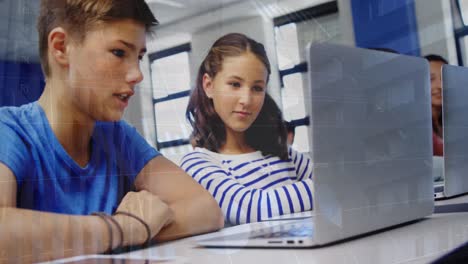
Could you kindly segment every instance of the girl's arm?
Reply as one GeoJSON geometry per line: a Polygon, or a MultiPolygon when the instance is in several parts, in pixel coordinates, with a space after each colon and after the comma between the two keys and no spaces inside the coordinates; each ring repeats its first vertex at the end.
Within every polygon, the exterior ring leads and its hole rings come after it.
{"type": "Polygon", "coordinates": [[[288,154],[290,158],[293,162],[296,170],[297,180],[300,181],[307,179],[312,179],[313,173],[313,169],[312,162],[309,156],[305,153],[300,153],[296,151],[289,147],[288,154]]]}
{"type": "Polygon", "coordinates": [[[237,224],[255,222],[271,217],[280,215],[312,210],[312,201],[313,185],[311,179],[305,179],[289,185],[268,189],[255,189],[246,187],[238,182],[206,154],[199,152],[194,152],[185,156],[182,161],[181,167],[206,189],[211,193],[218,203],[222,210],[228,223],[237,224]]]}

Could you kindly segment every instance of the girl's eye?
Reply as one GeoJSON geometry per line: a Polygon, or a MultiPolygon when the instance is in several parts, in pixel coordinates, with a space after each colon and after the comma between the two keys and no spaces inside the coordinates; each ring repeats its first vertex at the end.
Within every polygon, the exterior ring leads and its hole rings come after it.
{"type": "Polygon", "coordinates": [[[115,49],[111,51],[115,56],[121,58],[125,56],[125,51],[120,49],[115,49]]]}
{"type": "Polygon", "coordinates": [[[260,86],[254,86],[253,89],[254,91],[259,92],[263,92],[264,90],[264,88],[260,86]]]}
{"type": "Polygon", "coordinates": [[[141,54],[139,57],[138,55],[138,60],[141,61],[142,61],[143,57],[141,54]]]}
{"type": "Polygon", "coordinates": [[[230,82],[229,85],[235,87],[235,88],[239,88],[241,86],[239,82],[230,82]]]}

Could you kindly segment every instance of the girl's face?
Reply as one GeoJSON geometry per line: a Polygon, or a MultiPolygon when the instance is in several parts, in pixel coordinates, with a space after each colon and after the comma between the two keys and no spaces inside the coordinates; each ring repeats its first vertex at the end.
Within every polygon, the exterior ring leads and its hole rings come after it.
{"type": "Polygon", "coordinates": [[[257,117],[263,105],[266,91],[268,72],[265,66],[252,52],[247,52],[239,56],[224,58],[221,69],[213,78],[206,74],[203,77],[203,87],[207,96],[213,100],[214,108],[217,113],[224,123],[227,133],[232,132],[242,133],[250,127],[257,117]]]}
{"type": "Polygon", "coordinates": [[[431,96],[432,106],[436,107],[440,107],[442,104],[442,96],[441,69],[443,64],[444,66],[444,63],[439,61],[430,61],[430,69],[431,91],[431,96]]]}
{"type": "Polygon", "coordinates": [[[70,43],[68,72],[69,98],[73,98],[71,103],[77,111],[87,116],[92,120],[115,121],[121,118],[130,98],[134,93],[135,85],[143,80],[143,76],[140,70],[139,61],[145,52],[146,31],[144,25],[132,20],[123,20],[119,21],[106,23],[87,33],[82,43],[70,43]]]}

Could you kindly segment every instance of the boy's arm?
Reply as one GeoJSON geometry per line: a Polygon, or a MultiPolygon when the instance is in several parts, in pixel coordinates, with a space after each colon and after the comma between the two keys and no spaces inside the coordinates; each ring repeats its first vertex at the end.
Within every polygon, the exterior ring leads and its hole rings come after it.
{"type": "Polygon", "coordinates": [[[155,238],[159,241],[163,241],[218,230],[224,226],[224,220],[222,212],[214,198],[200,185],[196,182],[180,168],[164,157],[160,155],[152,159],[143,169],[136,178],[135,185],[138,190],[146,190],[155,194],[168,204],[174,214],[174,221],[160,232],[155,238]]]}
{"type": "Polygon", "coordinates": [[[104,222],[96,216],[75,216],[47,213],[16,208],[16,190],[17,188],[16,179],[10,169],[0,162],[0,263],[9,262],[35,262],[67,257],[72,255],[91,254],[105,251],[108,246],[109,240],[107,228],[104,222]]]}
{"type": "MultiPolygon", "coordinates": [[[[9,168],[0,162],[0,263],[15,263],[44,261],[78,255],[102,253],[108,249],[110,241],[108,226],[97,216],[81,216],[50,213],[16,208],[16,200],[17,184],[15,176],[9,168]]],[[[170,215],[167,207],[155,196],[147,192],[128,193],[118,208],[136,214],[146,221],[151,222],[150,229],[155,234],[169,219],[170,215]],[[144,206],[149,207],[149,203],[154,206],[153,210],[139,214],[139,207],[144,206]]],[[[117,215],[113,218],[121,225],[124,233],[124,246],[144,243],[146,237],[146,231],[141,224],[123,215],[117,215]]],[[[116,226],[112,225],[113,242],[112,249],[119,245],[118,231],[116,226]]]]}

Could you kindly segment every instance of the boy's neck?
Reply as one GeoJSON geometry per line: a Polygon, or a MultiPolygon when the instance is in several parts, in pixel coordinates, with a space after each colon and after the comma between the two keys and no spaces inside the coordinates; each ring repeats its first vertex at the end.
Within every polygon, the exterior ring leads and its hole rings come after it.
{"type": "Polygon", "coordinates": [[[39,105],[43,108],[51,128],[58,140],[65,150],[72,158],[76,163],[83,167],[88,163],[91,155],[91,146],[90,141],[94,129],[95,121],[79,112],[68,98],[71,98],[62,93],[63,89],[54,89],[57,88],[63,88],[61,87],[52,87],[55,85],[59,85],[48,81],[43,93],[38,101],[39,105]]]}
{"type": "Polygon", "coordinates": [[[224,154],[242,154],[255,152],[256,150],[249,146],[246,142],[245,137],[245,133],[243,132],[239,132],[233,131],[229,129],[226,129],[226,141],[224,145],[219,149],[219,153],[224,154]]]}

